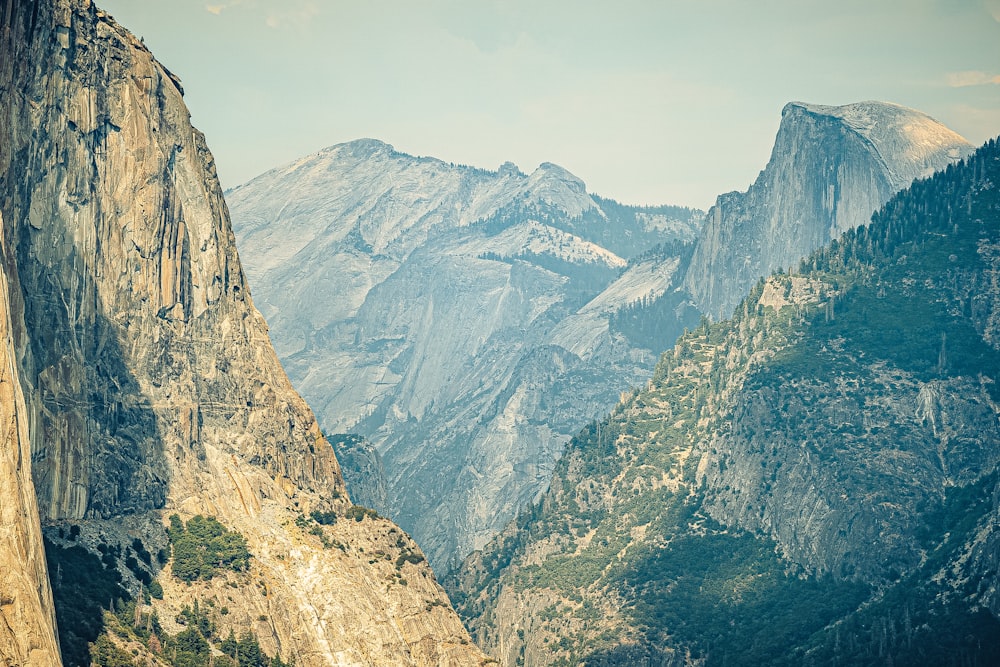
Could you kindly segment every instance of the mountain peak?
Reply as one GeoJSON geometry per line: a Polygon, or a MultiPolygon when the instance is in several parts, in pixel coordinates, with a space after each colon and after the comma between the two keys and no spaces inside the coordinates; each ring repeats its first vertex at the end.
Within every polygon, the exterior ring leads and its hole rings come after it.
{"type": "Polygon", "coordinates": [[[792,101],[783,108],[781,121],[769,163],[746,193],[730,193],[719,197],[696,249],[685,282],[701,308],[717,317],[728,315],[759,277],[794,265],[804,256],[847,230],[869,222],[871,214],[899,190],[973,152],[967,140],[924,113],[888,102],[865,101],[836,107],[792,101]]]}
{"type": "Polygon", "coordinates": [[[524,176],[523,172],[519,168],[516,164],[510,161],[505,161],[498,169],[498,174],[502,176],[524,176]]]}
{"type": "Polygon", "coordinates": [[[584,181],[559,165],[549,162],[542,162],[532,175],[535,176],[557,178],[565,181],[569,183],[578,184],[581,188],[585,188],[584,181]]]}
{"type": "Polygon", "coordinates": [[[369,157],[380,153],[391,154],[396,152],[393,146],[380,140],[371,138],[361,138],[333,146],[327,150],[345,151],[356,157],[369,157]]]}
{"type": "Polygon", "coordinates": [[[838,106],[793,102],[787,103],[782,112],[782,124],[793,121],[798,112],[838,119],[849,129],[870,144],[890,175],[894,189],[902,189],[916,178],[928,176],[944,163],[957,160],[971,152],[973,148],[965,138],[923,112],[889,102],[870,100],[838,106]]]}

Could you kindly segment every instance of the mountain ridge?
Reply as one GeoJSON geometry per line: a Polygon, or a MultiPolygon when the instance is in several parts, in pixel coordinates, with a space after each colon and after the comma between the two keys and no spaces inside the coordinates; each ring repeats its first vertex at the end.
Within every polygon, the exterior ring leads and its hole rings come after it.
{"type": "Polygon", "coordinates": [[[699,325],[663,355],[651,383],[627,396],[607,417],[588,426],[568,446],[547,493],[445,582],[475,637],[504,664],[885,664],[991,664],[1000,653],[994,545],[1000,411],[996,383],[1000,362],[995,326],[1000,299],[993,277],[997,263],[1000,167],[1000,143],[992,141],[968,158],[894,196],[871,220],[803,260],[798,271],[760,280],[729,320],[699,325]]]}
{"type": "Polygon", "coordinates": [[[794,266],[803,257],[846,231],[861,225],[898,190],[968,154],[973,148],[960,136],[922,112],[886,102],[863,102],[833,107],[792,101],[783,108],[781,121],[768,164],[747,191],[722,194],[707,215],[707,221],[683,284],[701,310],[716,319],[728,316],[759,277],[794,266]]]}
{"type": "MultiPolygon", "coordinates": [[[[279,353],[292,377],[320,415],[327,433],[357,432],[379,451],[385,471],[386,504],[375,509],[396,517],[418,540],[439,569],[485,539],[545,484],[546,471],[587,410],[604,408],[652,369],[653,352],[635,347],[610,330],[608,323],[616,302],[670,289],[674,271],[631,271],[627,282],[611,287],[628,268],[627,258],[670,239],[691,239],[701,221],[698,212],[676,207],[630,207],[587,193],[583,181],[555,164],[545,163],[526,176],[509,163],[492,172],[391,152],[386,144],[365,140],[329,147],[229,192],[236,232],[279,353]],[[557,326],[578,311],[590,330],[557,326]],[[460,480],[454,490],[432,482],[441,474],[460,480]],[[604,305],[588,310],[586,304],[597,296],[604,305]],[[366,156],[374,145],[375,159],[357,158],[358,149],[366,156]],[[607,388],[593,380],[606,376],[607,388]]],[[[358,491],[367,498],[381,498],[380,489],[358,491]]]]}

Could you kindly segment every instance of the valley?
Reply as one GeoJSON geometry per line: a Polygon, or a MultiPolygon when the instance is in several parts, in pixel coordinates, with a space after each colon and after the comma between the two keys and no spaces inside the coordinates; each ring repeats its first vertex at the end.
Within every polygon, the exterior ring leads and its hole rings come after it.
{"type": "MultiPolygon", "coordinates": [[[[208,138],[194,127],[183,80],[155,57],[147,43],[89,0],[9,0],[0,9],[0,488],[0,664],[21,667],[339,667],[839,665],[995,665],[1000,657],[1000,145],[994,138],[978,148],[924,112],[877,100],[831,106],[790,101],[781,109],[770,157],[747,190],[722,193],[707,212],[679,204],[629,205],[591,191],[581,177],[550,161],[526,173],[509,160],[491,170],[403,152],[373,137],[341,142],[285,163],[224,191],[208,138]]],[[[293,2],[263,24],[275,39],[306,24],[288,21],[293,2]]],[[[260,7],[236,2],[199,8],[211,21],[260,7]]]]}

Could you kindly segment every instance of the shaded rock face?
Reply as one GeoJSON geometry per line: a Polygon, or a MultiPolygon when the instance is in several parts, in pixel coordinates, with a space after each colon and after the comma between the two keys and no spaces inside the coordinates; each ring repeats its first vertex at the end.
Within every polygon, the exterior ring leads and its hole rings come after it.
{"type": "Polygon", "coordinates": [[[332,436],[327,436],[342,466],[345,482],[349,488],[353,500],[359,505],[370,508],[384,508],[387,504],[386,498],[387,492],[384,466],[380,453],[362,437],[355,434],[344,434],[332,436]]]}
{"type": "Polygon", "coordinates": [[[278,351],[293,382],[316,409],[326,432],[358,432],[379,451],[384,469],[386,492],[358,490],[415,536],[436,568],[448,568],[487,540],[547,485],[552,466],[570,435],[591,418],[613,405],[622,391],[648,378],[656,353],[611,330],[608,319],[619,307],[674,290],[679,259],[669,252],[629,264],[626,260],[663,241],[690,241],[700,225],[700,213],[675,207],[631,208],[588,194],[582,181],[556,165],[544,164],[528,176],[509,164],[494,173],[401,154],[382,142],[367,139],[335,146],[269,172],[227,193],[243,257],[278,351]]]}
{"type": "Polygon", "coordinates": [[[773,536],[789,559],[818,573],[846,577],[860,576],[868,580],[892,579],[892,572],[912,571],[921,563],[920,513],[938,501],[944,489],[969,486],[998,467],[1000,428],[986,388],[974,378],[955,378],[922,383],[902,372],[875,372],[868,379],[847,384],[816,382],[784,387],[748,384],[732,409],[733,431],[715,437],[701,460],[701,470],[711,490],[705,508],[723,523],[773,536]],[[801,426],[809,424],[808,436],[801,426]],[[775,412],[787,416],[776,420],[775,412]]]}
{"type": "Polygon", "coordinates": [[[721,195],[710,211],[683,284],[701,310],[717,318],[728,317],[759,277],[793,267],[808,254],[848,230],[868,222],[872,214],[897,191],[970,153],[972,147],[960,136],[919,111],[881,102],[866,102],[834,107],[793,102],[786,105],[769,163],[749,190],[721,195]]]}
{"type": "MultiPolygon", "coordinates": [[[[406,538],[387,538],[391,523],[373,518],[344,534],[345,547],[334,555],[293,525],[296,514],[312,510],[341,511],[349,506],[337,461],[308,407],[291,387],[270,345],[265,323],[250,301],[224,202],[203,136],[191,126],[178,79],[159,64],[137,39],[87,0],[47,0],[0,5],[0,213],[3,219],[4,271],[9,280],[11,365],[19,374],[25,403],[15,403],[18,441],[29,449],[42,522],[101,520],[129,514],[153,527],[162,523],[161,510],[214,515],[248,539],[256,574],[268,586],[274,649],[299,664],[476,664],[482,659],[446,603],[423,616],[424,599],[446,599],[424,563],[415,586],[379,585],[360,550],[377,542],[390,554],[414,547],[406,538]],[[401,631],[397,613],[407,614],[401,631]]],[[[45,571],[38,552],[37,527],[15,525],[26,565],[35,576],[45,571]]],[[[52,647],[25,621],[13,629],[39,651],[52,647]]],[[[45,581],[35,581],[33,589],[49,619],[36,620],[43,630],[52,618],[45,581]]],[[[23,475],[27,455],[19,462],[19,498],[32,497],[23,475]]],[[[26,501],[17,506],[30,524],[34,509],[26,501]]],[[[233,594],[260,597],[255,590],[233,594]]]]}

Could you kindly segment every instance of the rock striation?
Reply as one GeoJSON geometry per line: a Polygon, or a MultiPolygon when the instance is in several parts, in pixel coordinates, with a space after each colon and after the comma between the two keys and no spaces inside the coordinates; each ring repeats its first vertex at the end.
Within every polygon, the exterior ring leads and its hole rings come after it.
{"type": "Polygon", "coordinates": [[[31,475],[31,453],[26,408],[14,352],[8,279],[4,268],[0,268],[0,406],[0,543],[0,658],[7,664],[43,667],[59,663],[59,649],[57,644],[54,611],[47,573],[36,501],[31,475]]]}
{"type": "MultiPolygon", "coordinates": [[[[568,438],[595,413],[608,409],[624,390],[651,374],[656,352],[613,329],[610,321],[619,308],[676,289],[679,261],[673,250],[639,259],[642,252],[668,240],[680,247],[698,231],[700,213],[674,207],[632,208],[587,193],[582,180],[548,162],[528,176],[509,163],[491,172],[407,155],[379,141],[366,139],[334,146],[271,171],[227,193],[243,258],[281,359],[298,390],[314,405],[326,433],[351,432],[363,435],[381,457],[381,464],[363,466],[384,469],[384,488],[354,490],[413,534],[436,568],[447,568],[486,541],[547,485],[552,466],[568,438]]],[[[364,484],[365,474],[347,475],[364,484]]]]}
{"type": "Polygon", "coordinates": [[[759,277],[795,266],[800,259],[846,231],[868,222],[873,212],[914,179],[925,177],[969,154],[973,148],[961,136],[921,112],[889,103],[868,101],[841,106],[828,106],[795,102],[785,105],[769,163],[747,191],[722,194],[711,208],[683,284],[701,310],[715,318],[728,317],[759,277]]]}
{"type": "MultiPolygon", "coordinates": [[[[338,464],[306,403],[294,392],[269,342],[266,325],[250,300],[227,210],[204,137],[191,126],[179,79],[156,61],[142,43],[88,0],[28,0],[0,5],[0,211],[3,221],[4,271],[9,281],[9,371],[3,384],[15,398],[7,424],[16,424],[3,461],[12,462],[19,504],[3,510],[4,529],[14,531],[25,557],[5,553],[3,567],[27,568],[34,597],[18,594],[12,614],[25,616],[12,627],[20,642],[4,660],[12,661],[26,649],[38,664],[52,664],[52,621],[29,482],[25,476],[28,446],[40,521],[88,526],[127,515],[150,531],[162,526],[164,512],[213,515],[246,537],[273,622],[269,640],[280,655],[300,665],[478,664],[483,660],[446,602],[424,611],[426,599],[447,600],[425,564],[407,564],[420,572],[410,587],[383,580],[362,551],[377,542],[384,553],[409,553],[416,547],[387,520],[371,518],[343,532],[343,550],[330,551],[295,525],[296,515],[314,510],[342,513],[350,508],[338,464]],[[29,608],[43,615],[27,619],[29,608]]],[[[256,587],[239,590],[247,608],[260,603],[256,587]]]]}

